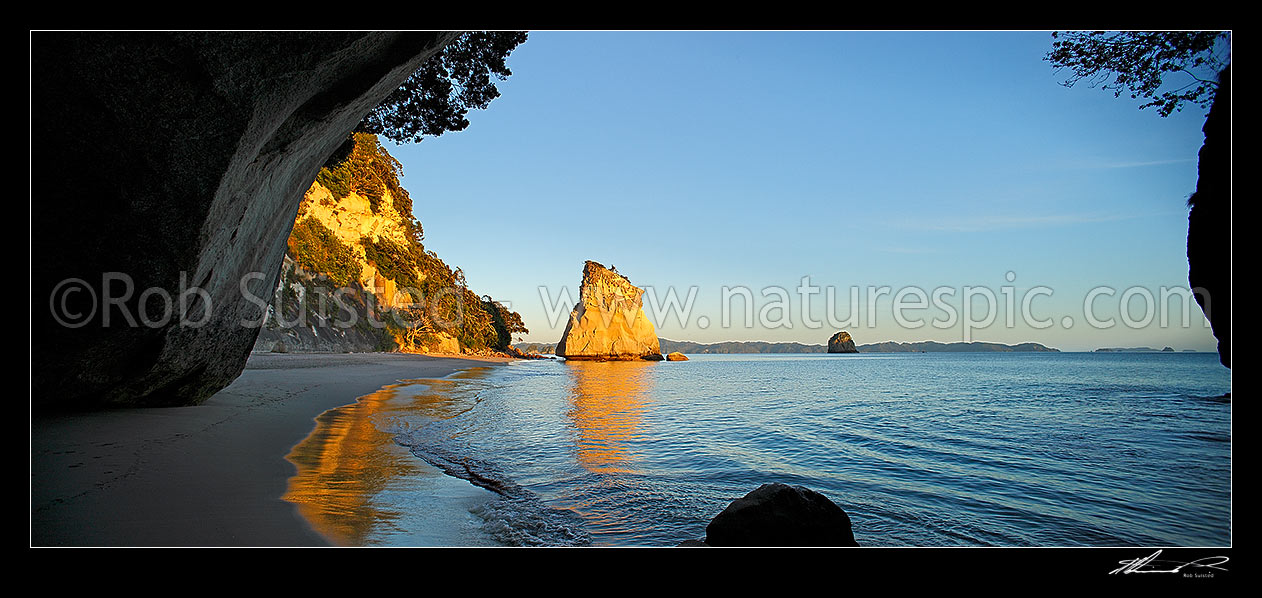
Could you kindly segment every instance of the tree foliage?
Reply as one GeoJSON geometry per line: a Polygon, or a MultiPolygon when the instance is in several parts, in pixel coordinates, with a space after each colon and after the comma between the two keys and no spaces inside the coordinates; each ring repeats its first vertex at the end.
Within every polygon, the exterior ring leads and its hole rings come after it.
{"type": "Polygon", "coordinates": [[[353,133],[348,141],[349,150],[343,154],[330,159],[318,173],[316,181],[328,189],[335,199],[340,200],[354,192],[368,199],[372,213],[380,213],[381,204],[385,191],[389,191],[393,208],[403,219],[402,223],[407,229],[409,235],[419,243],[423,238],[423,227],[412,214],[413,203],[408,191],[401,186],[399,179],[402,175],[402,164],[384,149],[375,135],[364,133],[353,133]]]}
{"type": "Polygon", "coordinates": [[[317,220],[307,217],[296,223],[287,242],[290,254],[303,269],[327,275],[338,287],[345,287],[357,281],[362,272],[362,268],[354,251],[348,246],[340,241],[335,234],[317,220]]]}
{"type": "Polygon", "coordinates": [[[512,311],[488,295],[483,295],[482,300],[483,311],[492,315],[492,326],[496,333],[495,347],[501,350],[505,349],[510,345],[512,340],[511,335],[515,333],[529,333],[519,313],[512,311]]]}
{"type": "Polygon", "coordinates": [[[420,142],[425,135],[437,136],[447,131],[459,131],[468,127],[469,122],[465,117],[470,109],[483,109],[500,94],[492,78],[504,81],[512,73],[504,61],[512,50],[527,39],[527,32],[511,31],[465,32],[444,48],[440,54],[429,60],[392,93],[359,124],[357,131],[382,135],[398,143],[420,142]]]}
{"type": "Polygon", "coordinates": [[[375,136],[364,133],[352,133],[351,151],[339,161],[325,166],[317,175],[317,181],[330,190],[335,199],[341,199],[354,192],[367,198],[374,213],[379,213],[385,191],[389,191],[396,211],[403,216],[411,213],[412,204],[407,192],[398,182],[398,177],[402,175],[402,164],[384,150],[375,136]]]}
{"type": "Polygon", "coordinates": [[[412,298],[424,306],[410,309],[404,318],[411,323],[409,340],[416,336],[415,332],[426,333],[439,331],[451,334],[458,339],[462,346],[475,349],[488,348],[504,349],[510,342],[512,333],[528,332],[520,316],[489,296],[479,296],[468,289],[461,268],[452,269],[434,254],[415,244],[400,245],[383,239],[376,242],[364,236],[359,243],[364,247],[367,259],[382,275],[395,281],[401,289],[414,290],[420,295],[412,298]]]}
{"type": "Polygon", "coordinates": [[[1132,99],[1146,99],[1139,109],[1155,107],[1163,118],[1179,110],[1188,102],[1206,107],[1211,103],[1218,86],[1215,77],[1229,62],[1230,38],[1228,32],[1210,31],[1131,32],[1096,32],[1053,32],[1053,49],[1044,57],[1059,70],[1067,69],[1072,73],[1063,85],[1070,87],[1085,80],[1091,86],[1113,91],[1116,97],[1128,92],[1132,99]],[[1168,82],[1182,86],[1172,89],[1162,87],[1168,82]]]}

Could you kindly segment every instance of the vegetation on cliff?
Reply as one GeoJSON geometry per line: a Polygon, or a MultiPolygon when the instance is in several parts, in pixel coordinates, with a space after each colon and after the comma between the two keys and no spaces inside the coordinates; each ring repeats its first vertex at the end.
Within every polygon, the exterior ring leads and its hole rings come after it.
{"type": "MultiPolygon", "coordinates": [[[[374,134],[355,133],[345,157],[323,167],[304,199],[288,243],[288,254],[297,268],[283,275],[276,299],[280,316],[311,315],[303,321],[308,325],[338,319],[336,311],[346,306],[357,313],[354,321],[375,323],[377,338],[367,344],[378,350],[418,350],[440,346],[444,338],[456,340],[462,350],[507,350],[514,334],[528,332],[520,316],[487,295],[479,295],[468,288],[462,269],[450,267],[422,244],[421,224],[412,216],[412,199],[399,183],[400,165],[381,145],[374,134]],[[318,289],[321,280],[345,290],[342,301],[326,300],[333,313],[320,313],[308,297],[331,296],[335,289],[318,289]],[[301,308],[290,303],[311,303],[301,308]]],[[[359,331],[371,338],[372,330],[359,331]]]]}
{"type": "Polygon", "coordinates": [[[344,157],[337,156],[322,168],[318,174],[316,181],[328,189],[336,201],[355,193],[368,199],[373,213],[381,213],[381,203],[387,192],[397,213],[404,216],[403,224],[413,231],[419,241],[422,235],[420,225],[412,216],[412,202],[408,192],[399,184],[399,178],[402,174],[402,165],[383,148],[375,135],[355,132],[349,140],[349,151],[344,157]]]}
{"type": "Polygon", "coordinates": [[[465,116],[470,109],[483,109],[500,94],[492,79],[505,80],[511,73],[506,64],[507,55],[528,37],[525,32],[487,31],[461,33],[363,118],[352,135],[330,157],[305,196],[287,246],[292,265],[284,269],[270,329],[274,331],[277,317],[308,315],[323,323],[325,316],[304,305],[306,297],[321,297],[321,283],[326,281],[349,291],[350,310],[360,316],[351,335],[342,329],[321,338],[316,328],[290,326],[290,341],[306,347],[327,347],[330,338],[345,339],[346,350],[484,350],[510,350],[512,334],[528,332],[519,315],[488,296],[481,296],[468,289],[462,269],[449,267],[434,252],[425,250],[422,224],[413,216],[412,198],[399,182],[403,166],[382,147],[378,134],[400,143],[421,141],[422,137],[463,130],[470,125],[465,116]],[[361,329],[363,321],[374,322],[373,329],[361,329]]]}
{"type": "Polygon", "coordinates": [[[338,239],[336,235],[315,218],[303,217],[296,223],[288,241],[288,253],[300,267],[310,272],[325,274],[337,287],[346,287],[359,280],[362,268],[354,251],[338,239]]]}

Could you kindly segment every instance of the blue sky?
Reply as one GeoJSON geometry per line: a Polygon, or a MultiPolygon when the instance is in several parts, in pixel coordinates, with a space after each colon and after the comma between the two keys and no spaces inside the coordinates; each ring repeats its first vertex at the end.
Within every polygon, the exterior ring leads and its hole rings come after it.
{"type": "MultiPolygon", "coordinates": [[[[1141,286],[1160,305],[1161,288],[1187,287],[1186,198],[1194,190],[1204,111],[1193,105],[1165,119],[1126,97],[1081,85],[1068,89],[1043,57],[1052,44],[1049,32],[533,32],[508,60],[514,75],[499,85],[502,95],[483,111],[470,112],[468,130],[387,149],[401,161],[427,247],[465,272],[471,288],[510,303],[531,330],[525,340],[556,343],[565,324],[556,298],[567,290],[575,300],[584,259],[615,265],[637,285],[651,287],[657,306],[672,288],[680,300],[696,290],[687,320],[648,309],[662,337],[693,341],[757,340],[823,343],[835,330],[823,318],[830,286],[837,321],[848,315],[851,288],[859,289],[858,321],[843,322],[859,344],[891,340],[1039,342],[1066,350],[1142,345],[1213,351],[1214,339],[1197,308],[1185,327],[1179,298],[1168,300],[1168,325],[1161,326],[1159,305],[1146,310],[1144,291],[1130,291],[1129,325],[1117,308],[1126,289],[1141,286]],[[947,309],[917,308],[902,311],[904,322],[927,321],[917,329],[894,320],[892,295],[907,287],[956,289],[942,300],[959,314],[957,326],[933,326],[947,319],[947,309]],[[995,323],[964,327],[963,288],[987,288],[998,299],[995,323]],[[1005,286],[1017,310],[1031,288],[1051,289],[1030,302],[1033,319],[1055,324],[1045,328],[1006,323],[1005,286]],[[762,320],[745,327],[742,299],[724,301],[723,288],[749,288],[762,320]],[[1093,301],[1092,316],[1116,324],[1103,330],[1086,325],[1084,299],[1100,285],[1115,289],[1093,301]],[[890,288],[867,310],[870,287],[890,288]],[[799,291],[804,276],[821,289],[815,295],[799,291]],[[721,325],[726,304],[731,326],[721,325]]],[[[978,305],[972,321],[985,323],[978,305]]]]}

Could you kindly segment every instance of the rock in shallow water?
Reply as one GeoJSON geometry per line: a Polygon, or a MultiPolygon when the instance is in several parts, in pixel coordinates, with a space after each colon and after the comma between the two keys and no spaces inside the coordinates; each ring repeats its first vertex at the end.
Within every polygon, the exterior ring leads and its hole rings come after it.
{"type": "Polygon", "coordinates": [[[764,485],[733,502],[713,519],[706,529],[707,533],[705,544],[718,547],[782,546],[858,546],[852,532],[850,519],[844,510],[822,495],[804,487],[775,483],[764,485]]]}
{"type": "Polygon", "coordinates": [[[665,358],[668,361],[686,361],[690,359],[687,356],[679,352],[672,352],[667,354],[665,358]]]}
{"type": "Polygon", "coordinates": [[[840,331],[833,335],[828,342],[827,353],[856,353],[858,352],[854,342],[850,335],[845,331],[840,331]]]}

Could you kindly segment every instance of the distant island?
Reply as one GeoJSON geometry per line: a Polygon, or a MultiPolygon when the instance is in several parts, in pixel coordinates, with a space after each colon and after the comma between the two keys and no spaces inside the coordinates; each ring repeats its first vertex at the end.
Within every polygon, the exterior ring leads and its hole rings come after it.
{"type": "Polygon", "coordinates": [[[686,341],[674,341],[666,339],[660,339],[663,351],[690,354],[736,354],[759,353],[827,353],[827,346],[823,344],[805,344],[793,342],[733,341],[706,344],[686,341]]]}
{"type": "MultiPolygon", "coordinates": [[[[799,343],[776,343],[756,341],[735,341],[706,344],[684,341],[675,341],[659,338],[660,349],[664,353],[703,354],[781,353],[827,353],[826,345],[810,345],[799,343]]],[[[555,354],[556,343],[518,343],[513,346],[526,353],[555,354]]]]}
{"type": "MultiPolygon", "coordinates": [[[[827,346],[823,344],[807,344],[792,342],[733,341],[707,344],[658,338],[662,353],[678,352],[685,354],[744,354],[767,353],[827,353],[827,346]]],[[[932,341],[901,343],[891,341],[856,346],[859,353],[940,352],[1059,352],[1059,350],[1036,343],[1024,343],[1008,345],[998,343],[974,342],[941,343],[932,341]]],[[[526,353],[550,354],[555,352],[555,343],[518,343],[513,346],[526,353]]]]}
{"type": "MultiPolygon", "coordinates": [[[[1171,347],[1167,346],[1162,349],[1157,349],[1149,347],[1114,348],[1100,348],[1095,350],[1095,352],[1172,352],[1176,351],[1171,347]]],[[[1183,352],[1195,352],[1195,350],[1184,349],[1183,352]]]]}
{"type": "Polygon", "coordinates": [[[861,345],[857,347],[859,352],[864,353],[924,352],[1059,352],[1059,350],[1036,343],[1022,343],[1013,345],[985,342],[966,342],[942,343],[931,341],[927,341],[908,343],[891,342],[887,342],[861,345]]]}

